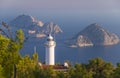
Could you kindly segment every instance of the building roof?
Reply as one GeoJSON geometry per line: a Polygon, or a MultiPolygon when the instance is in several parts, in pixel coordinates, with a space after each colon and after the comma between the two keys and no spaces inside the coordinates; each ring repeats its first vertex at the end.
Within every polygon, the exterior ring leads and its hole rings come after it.
{"type": "Polygon", "coordinates": [[[53,40],[53,38],[50,33],[47,38],[47,39],[52,40],[53,40]]]}
{"type": "Polygon", "coordinates": [[[41,65],[42,69],[49,69],[47,68],[51,67],[55,70],[57,70],[60,71],[58,70],[62,71],[63,69],[63,71],[68,69],[69,68],[63,65],[47,65],[43,64],[41,65]]]}

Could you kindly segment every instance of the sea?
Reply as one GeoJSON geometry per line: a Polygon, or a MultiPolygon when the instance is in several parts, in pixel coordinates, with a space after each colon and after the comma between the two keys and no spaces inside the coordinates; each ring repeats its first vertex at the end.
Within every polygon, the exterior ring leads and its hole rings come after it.
{"type": "MultiPolygon", "coordinates": [[[[62,16],[54,16],[54,15],[50,17],[40,16],[35,16],[39,19],[44,21],[42,22],[51,22],[51,21],[59,25],[63,31],[64,32],[57,35],[54,37],[56,42],[55,53],[55,62],[57,63],[61,63],[62,65],[65,61],[69,61],[71,64],[82,63],[88,63],[90,59],[97,58],[101,58],[107,62],[110,62],[114,64],[115,66],[118,63],[120,63],[120,44],[115,45],[111,46],[98,46],[88,47],[72,48],[68,47],[64,42],[69,39],[76,35],[79,32],[89,25],[93,23],[97,23],[101,25],[104,28],[108,30],[113,33],[117,34],[120,38],[120,16],[114,15],[113,16],[109,15],[99,16],[100,15],[85,16],[79,15],[81,16],[74,16],[70,15],[62,16]]],[[[34,47],[36,47],[36,52],[38,53],[39,57],[39,61],[41,62],[45,62],[45,46],[44,44],[46,40],[46,38],[30,38],[25,42],[23,47],[20,51],[20,54],[24,57],[26,55],[30,55],[31,57],[34,52],[35,54],[34,47]]]]}

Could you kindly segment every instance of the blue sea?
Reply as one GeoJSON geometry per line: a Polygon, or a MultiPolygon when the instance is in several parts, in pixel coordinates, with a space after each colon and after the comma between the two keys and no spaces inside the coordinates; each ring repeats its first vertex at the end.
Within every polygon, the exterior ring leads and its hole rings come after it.
{"type": "MultiPolygon", "coordinates": [[[[116,17],[84,17],[86,18],[80,17],[64,17],[60,16],[62,17],[54,17],[50,19],[48,19],[42,18],[42,20],[47,21],[52,21],[60,26],[63,31],[64,32],[55,36],[55,39],[57,43],[57,45],[55,49],[55,59],[56,63],[63,63],[68,60],[69,61],[73,64],[78,63],[87,63],[90,59],[99,57],[103,59],[108,62],[112,62],[114,65],[120,62],[120,44],[119,44],[112,46],[96,46],[90,47],[72,48],[68,47],[65,43],[64,45],[64,41],[74,36],[79,32],[89,25],[89,24],[96,23],[100,24],[102,27],[108,30],[113,33],[117,34],[120,38],[120,22],[118,21],[119,19],[116,15],[116,17]]],[[[21,53],[24,57],[25,55],[29,55],[31,56],[34,52],[34,48],[36,45],[37,51],[37,52],[39,55],[39,61],[44,62],[45,60],[45,47],[44,45],[46,38],[30,38],[26,43],[25,41],[24,46],[22,50],[21,49],[21,53]]],[[[40,18],[42,17],[38,17],[40,18]]]]}

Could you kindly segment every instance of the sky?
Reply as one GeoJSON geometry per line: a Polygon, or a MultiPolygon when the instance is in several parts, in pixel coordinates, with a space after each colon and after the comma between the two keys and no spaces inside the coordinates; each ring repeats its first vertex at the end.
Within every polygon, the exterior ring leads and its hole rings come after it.
{"type": "Polygon", "coordinates": [[[55,9],[53,10],[60,9],[64,9],[62,10],[69,9],[80,9],[78,8],[83,9],[93,9],[91,8],[96,9],[111,9],[109,8],[114,9],[116,8],[117,10],[120,6],[119,3],[120,5],[120,1],[118,0],[0,0],[0,7],[5,8],[28,8],[30,7],[36,9],[34,8],[40,9],[38,8],[43,9],[55,9]]]}
{"type": "Polygon", "coordinates": [[[55,20],[57,17],[57,15],[68,18],[71,17],[71,18],[74,17],[74,18],[77,17],[81,18],[85,16],[89,18],[85,18],[83,19],[88,19],[97,20],[98,16],[100,20],[101,19],[109,19],[109,17],[113,18],[114,20],[119,19],[120,19],[120,0],[0,0],[0,18],[3,18],[2,20],[7,17],[9,17],[6,19],[14,17],[12,18],[14,18],[19,15],[24,14],[26,14],[34,16],[38,18],[38,17],[43,18],[53,18],[55,20]],[[105,18],[100,18],[102,17],[107,17],[105,18]],[[114,17],[111,17],[112,16],[114,17]]]}
{"type": "Polygon", "coordinates": [[[81,20],[81,22],[87,21],[88,23],[95,22],[97,21],[95,20],[102,21],[106,21],[107,23],[115,21],[113,22],[116,22],[112,25],[119,23],[118,26],[120,25],[119,21],[120,19],[120,0],[0,0],[0,20],[2,17],[2,20],[7,19],[7,20],[13,18],[13,19],[17,16],[21,14],[26,14],[34,16],[38,18],[39,15],[40,19],[45,20],[46,22],[46,19],[51,18],[48,21],[53,19],[53,21],[57,21],[55,20],[60,18],[57,17],[57,15],[62,17],[63,23],[65,18],[71,20],[71,23],[74,20],[79,21],[81,20]],[[109,19],[113,19],[112,20],[108,21],[109,19]],[[78,18],[79,18],[81,19],[77,19],[78,18]],[[68,18],[70,17],[70,19],[68,18]]]}
{"type": "Polygon", "coordinates": [[[120,13],[120,0],[0,0],[0,10],[1,10],[3,14],[14,12],[34,12],[32,13],[36,12],[40,13],[41,11],[44,12],[57,12],[55,13],[59,12],[57,13],[61,12],[65,13],[70,12],[79,12],[77,13],[81,12],[85,13],[86,12],[98,12],[109,13],[107,12],[116,13],[120,13]]]}

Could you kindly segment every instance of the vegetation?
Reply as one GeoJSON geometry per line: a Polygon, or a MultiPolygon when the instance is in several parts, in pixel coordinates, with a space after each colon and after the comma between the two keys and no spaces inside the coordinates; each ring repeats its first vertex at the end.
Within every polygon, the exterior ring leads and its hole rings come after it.
{"type": "Polygon", "coordinates": [[[16,36],[14,37],[9,37],[9,35],[5,36],[7,35],[1,33],[0,36],[0,78],[120,78],[120,63],[117,64],[117,66],[113,66],[112,63],[108,62],[106,62],[102,59],[100,58],[96,58],[89,60],[87,64],[75,64],[74,66],[70,66],[66,72],[60,71],[56,71],[51,67],[50,67],[46,69],[42,69],[38,63],[38,54],[36,52],[32,55],[31,59],[29,55],[27,55],[23,57],[20,55],[19,50],[21,49],[24,42],[24,32],[23,34],[22,30],[18,30],[17,32],[16,30],[16,36]]]}

